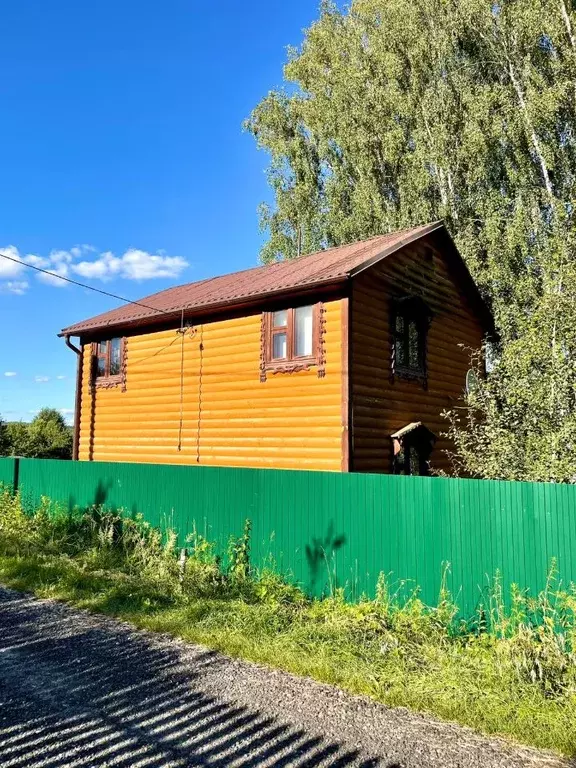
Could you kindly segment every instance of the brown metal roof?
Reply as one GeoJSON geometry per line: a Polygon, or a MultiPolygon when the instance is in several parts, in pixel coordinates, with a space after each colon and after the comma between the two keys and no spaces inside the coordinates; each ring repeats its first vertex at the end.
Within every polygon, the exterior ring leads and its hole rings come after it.
{"type": "Polygon", "coordinates": [[[139,300],[139,304],[128,304],[65,328],[60,335],[77,335],[114,327],[127,327],[176,318],[184,311],[187,316],[202,311],[243,304],[279,294],[312,288],[318,286],[341,283],[366,267],[406,245],[444,226],[441,221],[431,224],[375,237],[361,242],[329,249],[290,260],[278,262],[167,289],[139,300]]]}

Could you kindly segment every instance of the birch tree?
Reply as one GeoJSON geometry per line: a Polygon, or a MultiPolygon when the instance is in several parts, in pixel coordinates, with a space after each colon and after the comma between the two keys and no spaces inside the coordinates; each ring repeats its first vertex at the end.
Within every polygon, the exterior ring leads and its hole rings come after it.
{"type": "Polygon", "coordinates": [[[500,334],[499,363],[468,402],[451,414],[450,429],[458,448],[455,468],[489,477],[524,477],[567,480],[576,476],[576,431],[574,424],[576,337],[574,239],[574,189],[576,165],[576,16],[566,0],[355,0],[346,13],[324,2],[318,21],[307,31],[301,48],[291,51],[284,71],[291,90],[271,92],[256,108],[246,125],[270,156],[269,180],[274,191],[274,205],[261,209],[261,224],[269,235],[261,256],[267,262],[443,217],[494,312],[500,334]]]}

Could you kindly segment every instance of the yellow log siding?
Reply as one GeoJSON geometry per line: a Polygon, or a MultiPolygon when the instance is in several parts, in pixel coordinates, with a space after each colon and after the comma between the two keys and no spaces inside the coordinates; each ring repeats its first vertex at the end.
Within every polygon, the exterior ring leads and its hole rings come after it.
{"type": "Polygon", "coordinates": [[[340,301],[325,302],[325,336],[326,376],[319,379],[315,367],[308,371],[269,374],[266,382],[260,382],[261,314],[197,325],[183,337],[174,330],[146,333],[126,338],[126,387],[90,390],[90,344],[84,346],[79,455],[80,460],[122,461],[331,470],[339,471],[342,466],[342,330],[340,301]],[[184,362],[181,388],[181,365],[182,353],[184,362]]]}

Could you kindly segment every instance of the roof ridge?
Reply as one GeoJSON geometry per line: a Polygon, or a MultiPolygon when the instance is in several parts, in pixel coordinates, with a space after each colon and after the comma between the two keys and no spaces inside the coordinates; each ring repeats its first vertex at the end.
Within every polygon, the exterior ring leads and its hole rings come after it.
{"type": "Polygon", "coordinates": [[[164,290],[170,290],[173,288],[184,287],[188,285],[194,285],[203,282],[210,282],[223,277],[231,277],[257,270],[281,266],[298,262],[320,254],[324,254],[350,246],[357,245],[365,246],[357,252],[359,253],[366,249],[369,243],[371,243],[375,240],[397,234],[401,234],[415,228],[405,228],[407,229],[395,231],[373,236],[364,240],[357,241],[353,241],[310,252],[296,257],[279,259],[279,260],[268,262],[243,269],[224,273],[200,280],[174,286],[164,290]]]}
{"type": "Polygon", "coordinates": [[[343,283],[357,272],[407,244],[435,230],[442,222],[436,222],[381,234],[363,240],[334,246],[297,257],[253,266],[248,268],[171,286],[141,299],[151,304],[149,313],[130,302],[69,326],[60,335],[79,335],[85,332],[94,332],[98,329],[128,327],[135,324],[144,325],[153,321],[158,311],[166,315],[175,315],[182,311],[191,313],[238,304],[249,299],[252,303],[260,297],[264,301],[275,295],[305,290],[337,283],[343,283]]]}
{"type": "MultiPolygon", "coordinates": [[[[415,227],[409,227],[402,230],[394,231],[374,236],[365,240],[354,242],[333,247],[324,251],[315,253],[325,253],[330,250],[337,250],[356,245],[361,246],[353,253],[357,258],[367,251],[374,245],[374,241],[389,238],[393,236],[396,238],[406,233],[421,229],[427,229],[439,222],[432,222],[432,223],[415,227]]],[[[336,268],[340,264],[350,258],[346,255],[333,264],[331,268],[336,268]]],[[[307,255],[316,255],[313,253],[307,255]]]]}
{"type": "MultiPolygon", "coordinates": [[[[371,248],[376,240],[386,237],[386,235],[380,235],[382,236],[377,236],[365,241],[360,241],[361,246],[353,253],[356,257],[360,256],[371,248]]],[[[343,257],[332,264],[332,268],[337,268],[339,264],[341,264],[349,259],[349,256],[341,256],[343,257]]],[[[340,246],[342,249],[348,246],[340,246]]],[[[351,243],[350,246],[354,245],[354,243],[351,243]]]]}
{"type": "MultiPolygon", "coordinates": [[[[355,253],[360,254],[366,250],[373,241],[393,235],[399,235],[416,228],[412,227],[401,230],[375,235],[364,240],[348,242],[315,251],[295,257],[282,259],[275,261],[257,265],[240,270],[224,273],[217,275],[172,286],[150,296],[156,296],[161,293],[189,286],[209,283],[225,277],[231,277],[259,270],[291,264],[298,262],[320,254],[324,254],[350,246],[359,245],[363,245],[355,253]]],[[[334,266],[340,263],[348,257],[344,256],[341,260],[335,262],[334,266]]],[[[151,297],[144,297],[143,301],[151,297]]]]}

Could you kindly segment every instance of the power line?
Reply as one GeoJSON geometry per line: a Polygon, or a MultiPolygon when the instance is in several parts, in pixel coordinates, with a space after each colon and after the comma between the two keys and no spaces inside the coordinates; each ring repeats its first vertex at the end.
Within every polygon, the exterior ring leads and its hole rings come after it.
{"type": "Polygon", "coordinates": [[[167,312],[140,302],[131,300],[115,294],[111,293],[63,276],[53,272],[9,256],[0,252],[0,257],[13,262],[19,265],[28,267],[36,271],[72,284],[118,300],[122,302],[139,306],[161,314],[173,316],[175,312],[167,312]]]}

